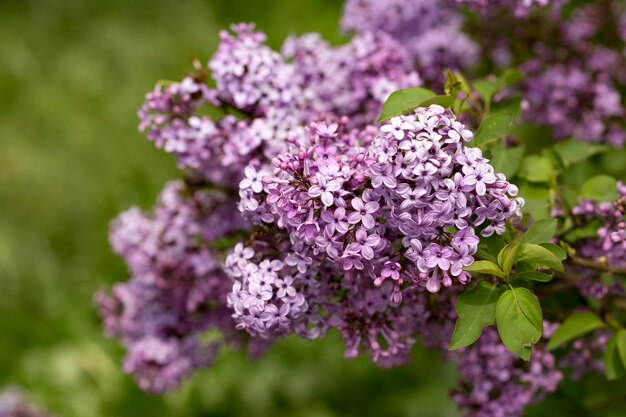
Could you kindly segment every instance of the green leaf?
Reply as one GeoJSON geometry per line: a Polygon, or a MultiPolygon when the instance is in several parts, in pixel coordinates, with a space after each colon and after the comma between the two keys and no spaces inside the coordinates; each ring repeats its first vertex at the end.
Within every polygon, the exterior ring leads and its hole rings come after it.
{"type": "Polygon", "coordinates": [[[497,263],[497,258],[498,254],[502,249],[504,247],[505,243],[503,236],[495,234],[488,237],[481,237],[478,247],[477,256],[480,258],[489,260],[497,263]]]}
{"type": "Polygon", "coordinates": [[[510,351],[524,360],[529,360],[532,353],[532,344],[536,343],[541,337],[543,330],[543,324],[541,308],[536,298],[528,289],[522,287],[518,287],[505,291],[499,299],[496,306],[496,320],[498,331],[503,342],[510,351]]]}
{"type": "Polygon", "coordinates": [[[473,139],[474,146],[482,146],[498,140],[507,135],[511,128],[514,119],[512,113],[499,113],[488,116],[484,119],[480,125],[473,139]]]}
{"type": "Polygon", "coordinates": [[[621,328],[617,331],[616,335],[616,339],[617,349],[622,363],[626,368],[626,331],[622,328],[621,328]]]}
{"type": "Polygon", "coordinates": [[[532,216],[535,220],[542,219],[551,218],[550,213],[551,205],[549,200],[550,198],[550,190],[544,186],[535,185],[528,183],[520,183],[519,195],[525,199],[525,203],[522,209],[523,214],[532,216]]]}
{"type": "Polygon", "coordinates": [[[496,304],[498,300],[498,295],[497,287],[484,281],[479,281],[474,287],[462,293],[459,297],[456,304],[456,310],[459,317],[456,323],[454,333],[449,348],[450,350],[454,350],[468,346],[475,342],[480,336],[484,327],[495,324],[496,304]]]}
{"type": "Polygon", "coordinates": [[[513,265],[517,262],[519,256],[522,248],[522,244],[524,235],[519,235],[505,246],[501,251],[498,256],[498,261],[502,269],[505,274],[505,277],[509,275],[513,265]]]}
{"type": "Polygon", "coordinates": [[[519,176],[530,182],[539,183],[546,183],[555,175],[555,171],[549,158],[537,155],[532,155],[524,158],[520,169],[519,176]]]}
{"type": "Polygon", "coordinates": [[[562,248],[552,243],[541,243],[540,246],[541,246],[546,249],[547,249],[555,255],[560,261],[564,261],[567,257],[566,251],[562,248]]]}
{"type": "Polygon", "coordinates": [[[570,242],[574,242],[581,239],[592,238],[597,238],[598,234],[598,229],[604,224],[598,219],[592,219],[591,221],[583,226],[578,226],[568,231],[563,237],[566,241],[570,242]]]}
{"type": "Polygon", "coordinates": [[[439,105],[445,108],[451,108],[454,104],[455,100],[455,96],[445,95],[439,95],[425,100],[419,103],[418,107],[427,107],[433,104],[439,105]]]}
{"type": "Polygon", "coordinates": [[[543,220],[535,221],[528,230],[525,234],[524,243],[532,243],[539,244],[549,242],[554,235],[556,231],[557,225],[557,219],[545,219],[543,220]]]}
{"type": "Polygon", "coordinates": [[[464,268],[465,271],[497,276],[501,277],[505,277],[505,275],[499,266],[495,263],[490,261],[484,260],[479,260],[464,268]]]}
{"type": "Polygon", "coordinates": [[[494,168],[495,172],[503,173],[508,178],[513,177],[517,172],[520,166],[525,151],[524,147],[504,148],[501,146],[494,146],[492,153],[493,153],[491,163],[494,168]]]}
{"type": "Polygon", "coordinates": [[[605,372],[607,379],[611,380],[615,380],[625,375],[626,371],[624,367],[624,363],[622,361],[619,354],[618,347],[617,334],[610,338],[606,345],[604,360],[605,372]]]}
{"type": "Polygon", "coordinates": [[[436,94],[426,89],[417,87],[398,90],[392,93],[384,104],[380,116],[377,121],[379,123],[399,115],[409,113],[423,102],[436,96],[436,94]]]}
{"type": "Polygon", "coordinates": [[[553,253],[548,249],[536,244],[524,244],[518,260],[522,261],[534,266],[542,267],[546,267],[562,273],[564,270],[561,260],[553,253]]]}
{"type": "Polygon", "coordinates": [[[606,327],[605,323],[593,312],[585,311],[587,312],[576,312],[569,316],[559,327],[554,333],[550,339],[547,348],[552,350],[566,343],[576,339],[591,331],[606,327]]]}
{"type": "Polygon", "coordinates": [[[604,145],[591,144],[591,143],[575,140],[568,140],[566,141],[560,142],[554,145],[554,149],[564,166],[568,167],[576,163],[583,161],[592,156],[598,153],[604,152],[610,149],[608,146],[604,145]]]}
{"type": "Polygon", "coordinates": [[[605,175],[599,175],[591,178],[584,183],[582,187],[581,194],[583,198],[595,201],[612,201],[618,198],[616,187],[617,181],[612,177],[605,175]]]}
{"type": "Polygon", "coordinates": [[[547,274],[541,272],[533,271],[526,271],[524,272],[516,273],[514,276],[515,279],[523,279],[535,281],[540,282],[549,282],[553,277],[553,275],[547,274]]]}

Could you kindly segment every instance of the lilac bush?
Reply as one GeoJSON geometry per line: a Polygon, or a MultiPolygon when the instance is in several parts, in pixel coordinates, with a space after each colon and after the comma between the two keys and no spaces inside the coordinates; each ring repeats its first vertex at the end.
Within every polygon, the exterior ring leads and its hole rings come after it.
{"type": "Polygon", "coordinates": [[[626,273],[626,186],[610,175],[626,175],[624,168],[604,166],[610,148],[617,154],[625,143],[622,66],[626,26],[621,4],[587,4],[565,11],[564,2],[531,1],[347,0],[341,27],[354,36],[342,45],[331,45],[315,32],[287,38],[279,52],[266,46],[266,37],[251,24],[240,24],[220,33],[220,44],[206,67],[196,61],[192,72],[179,81],[160,82],[139,109],[140,129],[159,148],[175,156],[184,178],[168,183],[151,212],[130,209],[111,224],[111,245],[128,265],[131,279],[95,296],[107,335],[120,339],[128,351],[124,367],[145,391],[164,392],[176,388],[196,370],[212,365],[220,348],[244,348],[257,357],[277,339],[294,334],[305,339],[319,339],[334,329],[344,338],[346,359],[364,353],[381,368],[408,364],[415,342],[439,351],[459,368],[461,379],[451,396],[467,416],[517,416],[558,389],[559,382],[603,369],[611,380],[625,375],[624,280],[626,273]]]}

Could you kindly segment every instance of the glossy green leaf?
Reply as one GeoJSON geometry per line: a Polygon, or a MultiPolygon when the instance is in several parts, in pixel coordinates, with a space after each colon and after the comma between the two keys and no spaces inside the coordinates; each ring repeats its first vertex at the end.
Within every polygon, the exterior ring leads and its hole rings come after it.
{"type": "Polygon", "coordinates": [[[498,261],[502,270],[506,276],[508,276],[513,266],[517,261],[522,249],[523,235],[519,235],[505,246],[501,251],[498,256],[498,261]]]}
{"type": "Polygon", "coordinates": [[[464,268],[465,271],[484,274],[489,275],[493,275],[501,277],[504,277],[505,275],[500,267],[495,263],[490,261],[484,260],[479,260],[464,268]]]}
{"type": "Polygon", "coordinates": [[[508,113],[499,113],[488,116],[484,119],[477,130],[473,140],[474,146],[482,146],[500,139],[507,135],[511,128],[514,119],[512,114],[508,113]]]}
{"type": "Polygon", "coordinates": [[[526,271],[524,272],[516,273],[514,276],[515,279],[522,279],[535,281],[540,282],[549,282],[553,277],[553,275],[535,271],[526,271]]]}
{"type": "Polygon", "coordinates": [[[554,149],[564,166],[568,167],[573,164],[581,162],[598,153],[604,152],[610,149],[610,147],[576,140],[568,140],[566,141],[560,142],[554,145],[554,149]]]}
{"type": "Polygon", "coordinates": [[[543,220],[535,221],[530,227],[528,231],[525,234],[524,243],[532,243],[539,244],[549,242],[554,235],[556,231],[557,225],[557,219],[545,219],[543,220]]]}
{"type": "Polygon", "coordinates": [[[566,251],[562,248],[561,247],[549,242],[547,243],[542,243],[539,245],[553,253],[560,261],[564,261],[567,257],[566,251]]]}
{"type": "Polygon", "coordinates": [[[611,380],[615,380],[622,377],[626,374],[626,370],[620,356],[618,349],[618,345],[617,334],[614,334],[609,340],[606,345],[605,351],[604,362],[605,372],[607,379],[611,380]]]}
{"type": "Polygon", "coordinates": [[[462,293],[459,297],[456,304],[456,310],[459,317],[456,323],[454,332],[449,349],[454,350],[470,345],[476,341],[480,336],[484,327],[495,324],[496,304],[499,297],[497,287],[484,281],[479,281],[474,287],[462,293]]]}
{"type": "Polygon", "coordinates": [[[531,155],[523,159],[522,165],[519,172],[519,176],[530,182],[539,183],[547,183],[556,173],[551,161],[547,156],[531,155]]]}
{"type": "Polygon", "coordinates": [[[453,106],[455,101],[455,97],[448,95],[439,95],[425,100],[419,103],[418,107],[427,107],[433,104],[437,104],[445,108],[449,108],[453,106]]]}
{"type": "Polygon", "coordinates": [[[616,339],[617,348],[622,364],[626,369],[626,330],[622,328],[620,328],[615,335],[616,339]]]}
{"type": "Polygon", "coordinates": [[[553,253],[548,249],[536,244],[524,244],[518,260],[522,261],[534,266],[549,268],[562,273],[564,270],[561,260],[553,253]]]}
{"type": "Polygon", "coordinates": [[[491,163],[495,171],[503,174],[508,178],[513,177],[518,171],[521,164],[524,153],[524,148],[522,147],[504,148],[500,146],[494,146],[492,153],[491,163]]]}
{"type": "Polygon", "coordinates": [[[541,308],[536,298],[528,289],[522,287],[518,287],[506,291],[500,297],[496,306],[496,319],[497,327],[500,337],[505,345],[512,353],[525,360],[529,360],[532,353],[532,344],[536,343],[541,337],[543,330],[543,322],[541,308]]]}
{"type": "Polygon", "coordinates": [[[417,87],[413,87],[394,91],[383,105],[380,117],[378,118],[377,122],[382,122],[399,115],[409,113],[426,100],[436,97],[436,94],[429,90],[417,87]]]}
{"type": "Polygon", "coordinates": [[[606,327],[605,323],[594,313],[589,311],[584,312],[576,312],[571,315],[559,326],[550,339],[548,345],[548,349],[552,350],[560,346],[565,343],[569,342],[578,338],[589,332],[606,327]]]}
{"type": "Polygon", "coordinates": [[[581,191],[581,197],[595,201],[612,201],[617,199],[617,192],[616,187],[617,181],[612,177],[605,175],[598,175],[587,180],[583,185],[581,191]]]}
{"type": "Polygon", "coordinates": [[[497,258],[498,254],[502,249],[504,247],[505,243],[503,236],[495,234],[488,237],[481,237],[478,247],[477,256],[480,258],[489,260],[497,263],[497,258]]]}

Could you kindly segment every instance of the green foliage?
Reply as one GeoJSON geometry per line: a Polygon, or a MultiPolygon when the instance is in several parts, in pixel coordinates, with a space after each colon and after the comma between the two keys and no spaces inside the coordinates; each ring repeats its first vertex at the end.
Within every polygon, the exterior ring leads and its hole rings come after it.
{"type": "Polygon", "coordinates": [[[456,304],[456,310],[459,317],[456,323],[454,332],[449,349],[454,350],[471,345],[480,337],[483,327],[495,324],[496,316],[496,306],[499,296],[499,292],[496,286],[484,281],[479,281],[474,287],[462,293],[459,297],[456,304]]]}
{"type": "Polygon", "coordinates": [[[615,380],[626,375],[626,370],[621,358],[618,344],[619,342],[618,335],[617,333],[609,339],[606,345],[604,360],[605,372],[607,379],[611,380],[615,380]]]}
{"type": "Polygon", "coordinates": [[[503,271],[499,265],[493,262],[485,260],[476,261],[469,266],[465,268],[466,271],[471,272],[482,274],[492,275],[500,277],[506,277],[507,273],[503,272],[503,271]]]}
{"type": "Polygon", "coordinates": [[[566,319],[553,334],[548,344],[548,349],[555,349],[563,344],[579,338],[589,332],[606,327],[605,323],[593,312],[585,311],[587,312],[575,312],[566,319]]]}
{"type": "Polygon", "coordinates": [[[566,168],[572,165],[586,160],[596,154],[604,152],[610,149],[608,146],[573,140],[560,142],[554,145],[554,150],[558,155],[562,163],[566,168]]]}
{"type": "Polygon", "coordinates": [[[532,266],[549,268],[562,273],[564,270],[562,263],[558,256],[548,249],[542,246],[535,244],[524,244],[518,260],[526,263],[532,266]]]}
{"type": "Polygon", "coordinates": [[[498,255],[498,262],[500,265],[506,276],[508,276],[514,264],[518,261],[518,257],[523,248],[523,235],[519,235],[505,246],[498,255]]]}
{"type": "Polygon", "coordinates": [[[549,282],[553,277],[553,275],[535,271],[525,271],[514,274],[514,279],[521,279],[534,281],[541,282],[549,282]]]}
{"type": "Polygon", "coordinates": [[[581,197],[595,201],[611,201],[617,199],[616,183],[618,182],[613,178],[606,175],[599,175],[591,178],[584,183],[581,190],[581,197]]]}
{"type": "Polygon", "coordinates": [[[492,154],[491,163],[494,168],[495,172],[500,172],[506,175],[507,178],[511,178],[517,173],[520,168],[525,149],[522,147],[505,148],[497,145],[492,148],[492,154]]]}
{"type": "Polygon", "coordinates": [[[536,244],[540,244],[545,243],[550,241],[556,232],[557,224],[558,223],[556,219],[545,219],[543,220],[535,221],[530,227],[528,231],[525,233],[524,240],[525,243],[536,244]]]}
{"type": "Polygon", "coordinates": [[[518,287],[505,291],[500,297],[496,306],[496,320],[498,331],[503,342],[510,351],[519,357],[525,360],[529,360],[532,353],[532,344],[535,344],[541,337],[543,329],[543,322],[541,308],[536,298],[528,289],[522,287],[518,287]]]}
{"type": "Polygon", "coordinates": [[[412,87],[399,90],[392,93],[384,104],[380,115],[377,122],[382,122],[388,120],[393,117],[412,112],[416,108],[422,106],[425,102],[437,98],[436,94],[429,90],[418,87],[412,87]]]}
{"type": "Polygon", "coordinates": [[[470,145],[478,146],[481,147],[493,142],[497,141],[506,136],[510,130],[514,121],[514,115],[511,113],[497,113],[486,117],[481,123],[475,134],[473,139],[470,145]]]}
{"type": "Polygon", "coordinates": [[[523,159],[522,165],[520,169],[519,176],[528,181],[534,183],[546,183],[557,174],[550,159],[545,156],[535,155],[531,155],[523,159]]]}

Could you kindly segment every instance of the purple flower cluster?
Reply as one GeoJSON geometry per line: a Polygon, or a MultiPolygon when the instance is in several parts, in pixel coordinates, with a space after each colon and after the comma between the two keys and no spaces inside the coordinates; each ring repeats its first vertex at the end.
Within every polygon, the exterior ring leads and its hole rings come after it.
{"type": "Polygon", "coordinates": [[[413,69],[411,56],[405,46],[384,32],[376,31],[356,34],[347,44],[336,47],[330,46],[319,34],[313,33],[287,39],[282,48],[283,55],[293,63],[303,96],[307,98],[306,105],[307,111],[312,117],[309,121],[321,114],[327,114],[337,116],[348,116],[353,127],[363,126],[375,120],[380,112],[381,106],[392,92],[402,88],[422,85],[422,79],[413,69]]]}
{"type": "Polygon", "coordinates": [[[40,410],[29,402],[28,400],[18,388],[5,388],[0,393],[0,417],[50,417],[50,415],[40,410]]]}
{"type": "Polygon", "coordinates": [[[142,388],[150,391],[161,392],[177,387],[181,380],[197,368],[206,366],[212,362],[217,348],[223,343],[238,342],[240,337],[233,332],[234,324],[226,307],[226,297],[231,285],[222,268],[218,252],[207,244],[245,227],[232,208],[233,204],[227,196],[216,193],[208,194],[200,190],[195,191],[185,188],[183,182],[172,182],[167,185],[153,214],[149,216],[134,208],[121,215],[112,225],[111,242],[115,252],[124,258],[132,275],[131,281],[114,285],[111,296],[100,292],[96,297],[107,334],[121,339],[129,350],[124,366],[126,371],[133,374],[142,388]],[[212,329],[217,330],[221,336],[205,344],[201,335],[212,329]]]}
{"type": "Polygon", "coordinates": [[[463,146],[473,135],[449,111],[437,105],[417,109],[413,115],[395,117],[379,129],[350,130],[348,119],[314,123],[309,127],[309,140],[305,143],[291,139],[292,151],[274,158],[272,167],[246,168],[246,177],[240,184],[240,211],[260,229],[260,240],[249,247],[239,246],[227,259],[228,271],[235,283],[229,299],[240,327],[252,329],[252,334],[270,337],[289,331],[300,333],[298,326],[311,330],[311,323],[327,323],[320,327],[336,326],[347,341],[349,356],[356,354],[359,342],[366,346],[374,360],[386,365],[406,361],[414,332],[421,320],[409,321],[425,308],[415,304],[417,294],[424,290],[434,293],[457,282],[463,285],[472,277],[462,269],[473,262],[478,243],[478,230],[484,236],[504,232],[504,222],[518,216],[524,200],[512,197],[518,190],[494,170],[478,149],[463,146]],[[281,294],[274,283],[279,276],[291,277],[295,294],[281,294]],[[381,335],[390,347],[382,351],[375,335],[381,335]],[[379,328],[383,322],[394,331],[379,328]],[[272,264],[280,274],[267,270],[272,264]],[[355,309],[365,312],[364,317],[355,314],[355,309]]]}
{"type": "Polygon", "coordinates": [[[443,83],[443,68],[461,69],[472,65],[477,61],[479,50],[476,44],[461,31],[463,20],[459,13],[444,0],[348,0],[345,4],[342,20],[342,26],[345,31],[358,33],[379,30],[387,33],[396,39],[408,49],[416,63],[421,76],[427,80],[439,84],[443,83]]]}
{"type": "MultiPolygon", "coordinates": [[[[617,186],[619,198],[613,202],[602,202],[596,203],[589,200],[582,200],[577,206],[572,209],[572,213],[582,225],[586,223],[600,223],[596,238],[583,239],[577,243],[576,250],[580,256],[608,265],[609,269],[626,269],[626,185],[620,181],[617,186]]],[[[584,295],[596,298],[602,298],[607,295],[614,295],[623,296],[626,292],[620,281],[610,273],[603,276],[594,271],[578,268],[581,276],[577,283],[580,290],[584,295]]]]}
{"type": "Polygon", "coordinates": [[[491,60],[499,67],[519,66],[524,76],[520,91],[523,98],[523,115],[526,122],[550,127],[555,140],[574,138],[583,141],[608,143],[617,148],[626,145],[626,132],[624,102],[621,92],[626,80],[621,69],[624,65],[624,33],[626,9],[622,2],[591,2],[578,7],[569,14],[560,8],[564,2],[551,2],[550,7],[528,15],[508,13],[504,10],[495,15],[485,14],[476,24],[478,40],[484,51],[492,51],[491,60]]]}
{"type": "Polygon", "coordinates": [[[160,84],[148,95],[139,113],[141,120],[140,128],[160,148],[176,156],[180,167],[189,171],[191,176],[222,186],[236,187],[245,166],[251,163],[268,161],[276,155],[284,152],[287,137],[301,138],[305,134],[302,127],[323,113],[351,116],[354,123],[374,119],[389,94],[397,89],[421,84],[421,79],[411,68],[411,60],[403,47],[384,33],[366,33],[339,47],[331,47],[317,35],[307,35],[299,39],[289,39],[284,46],[282,55],[265,45],[266,35],[255,30],[252,24],[233,25],[234,34],[222,30],[218,49],[207,65],[217,87],[212,90],[205,85],[205,74],[197,63],[197,74],[166,86],[160,84]],[[219,116],[218,120],[205,115],[210,109],[219,116]]]}
{"type": "Polygon", "coordinates": [[[453,352],[448,355],[458,366],[461,376],[460,388],[451,395],[468,417],[516,417],[521,415],[527,405],[540,401],[547,393],[554,392],[562,378],[562,373],[555,369],[555,357],[544,348],[535,347],[533,354],[529,362],[523,362],[510,353],[500,341],[496,329],[486,328],[478,341],[473,345],[460,351],[453,352]]]}
{"type": "Polygon", "coordinates": [[[466,5],[477,10],[486,12],[488,9],[504,7],[512,8],[517,16],[525,16],[535,7],[544,7],[551,4],[567,2],[569,0],[492,0],[452,0],[459,5],[466,5]]]}

